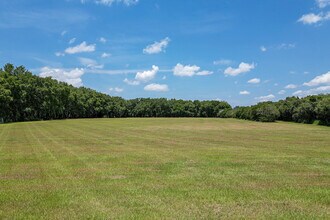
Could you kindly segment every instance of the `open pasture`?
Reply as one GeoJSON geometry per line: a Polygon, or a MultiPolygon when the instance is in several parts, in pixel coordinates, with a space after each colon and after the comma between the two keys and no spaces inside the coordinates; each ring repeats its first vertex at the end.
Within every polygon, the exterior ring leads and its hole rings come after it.
{"type": "Polygon", "coordinates": [[[88,119],[16,123],[0,125],[0,219],[33,219],[37,218],[58,219],[83,219],[87,218],[102,219],[208,219],[231,218],[317,218],[330,219],[330,127],[279,122],[275,123],[261,123],[231,119],[158,119],[88,119]]]}

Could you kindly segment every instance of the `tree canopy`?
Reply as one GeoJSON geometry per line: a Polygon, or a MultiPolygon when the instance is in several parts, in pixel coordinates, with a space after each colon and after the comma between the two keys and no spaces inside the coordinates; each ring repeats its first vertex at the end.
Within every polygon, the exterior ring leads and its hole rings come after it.
{"type": "Polygon", "coordinates": [[[88,88],[83,87],[77,88],[49,77],[43,78],[37,76],[26,70],[23,66],[15,67],[11,64],[6,64],[3,69],[0,69],[0,121],[10,122],[40,120],[75,118],[126,117],[212,117],[235,118],[267,122],[272,122],[276,120],[293,121],[303,123],[311,123],[318,119],[321,125],[330,125],[330,95],[316,95],[303,98],[295,97],[289,97],[284,100],[276,102],[265,102],[255,105],[247,107],[238,107],[232,108],[226,101],[199,101],[181,100],[160,98],[156,99],[146,98],[138,98],[129,100],[104,94],[88,88]]]}

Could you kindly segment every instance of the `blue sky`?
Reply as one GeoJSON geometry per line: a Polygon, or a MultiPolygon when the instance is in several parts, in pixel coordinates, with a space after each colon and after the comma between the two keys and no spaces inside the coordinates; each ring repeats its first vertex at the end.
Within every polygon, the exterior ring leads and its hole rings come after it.
{"type": "Polygon", "coordinates": [[[267,100],[275,101],[292,95],[305,96],[309,94],[330,93],[330,0],[195,0],[191,1],[161,0],[1,0],[0,5],[0,64],[11,63],[25,66],[34,73],[43,77],[50,76],[77,86],[86,86],[101,92],[126,98],[147,97],[161,97],[183,99],[216,100],[225,100],[234,105],[248,105],[267,100]]]}

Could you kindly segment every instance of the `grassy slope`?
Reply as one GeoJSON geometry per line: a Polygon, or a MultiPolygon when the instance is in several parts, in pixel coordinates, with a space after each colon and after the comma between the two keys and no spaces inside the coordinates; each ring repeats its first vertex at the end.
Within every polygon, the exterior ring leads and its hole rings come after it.
{"type": "Polygon", "coordinates": [[[330,127],[289,123],[272,123],[268,124],[230,119],[93,119],[20,123],[0,125],[0,218],[80,218],[170,218],[191,219],[228,217],[301,218],[330,218],[330,127]]]}

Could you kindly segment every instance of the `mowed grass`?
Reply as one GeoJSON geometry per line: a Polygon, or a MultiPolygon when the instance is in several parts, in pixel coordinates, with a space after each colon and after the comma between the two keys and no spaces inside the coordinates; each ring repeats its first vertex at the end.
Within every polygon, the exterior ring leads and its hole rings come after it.
{"type": "Polygon", "coordinates": [[[279,122],[275,123],[261,123],[230,119],[161,119],[91,119],[17,123],[0,125],[0,219],[171,219],[263,218],[268,219],[316,218],[330,219],[330,127],[279,122]]]}

